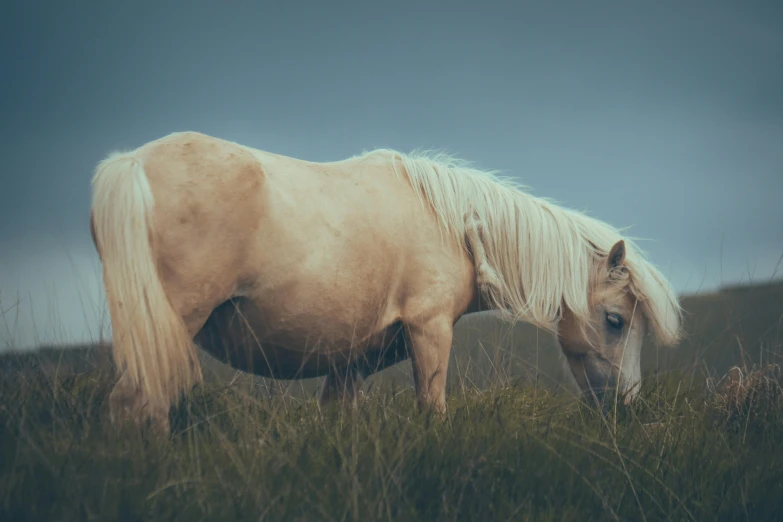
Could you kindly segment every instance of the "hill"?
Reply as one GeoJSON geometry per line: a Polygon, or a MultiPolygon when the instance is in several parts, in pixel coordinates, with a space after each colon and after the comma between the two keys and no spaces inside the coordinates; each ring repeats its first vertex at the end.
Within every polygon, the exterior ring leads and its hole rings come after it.
{"type": "Polygon", "coordinates": [[[0,356],[0,520],[423,520],[526,520],[549,521],[613,520],[775,520],[783,510],[783,390],[779,365],[752,367],[754,363],[780,362],[783,285],[738,289],[684,298],[687,337],[680,347],[669,351],[646,346],[643,367],[647,377],[638,402],[599,409],[553,391],[570,383],[552,338],[524,324],[511,327],[486,316],[467,317],[458,324],[446,418],[437,417],[417,409],[407,362],[369,379],[374,390],[360,397],[356,408],[321,407],[312,399],[320,380],[275,382],[239,374],[203,354],[207,381],[171,408],[171,437],[154,437],[132,425],[117,426],[107,422],[106,399],[114,382],[108,346],[46,347],[37,352],[0,356]],[[722,372],[745,359],[741,371],[722,372]]]}
{"type": "MultiPolygon", "coordinates": [[[[725,287],[717,292],[683,297],[685,339],[674,349],[661,349],[647,339],[643,348],[642,371],[646,375],[676,371],[692,379],[724,374],[733,366],[783,362],[783,281],[775,284],[725,287]]],[[[482,387],[497,381],[554,390],[562,389],[576,391],[576,385],[566,367],[564,358],[551,335],[527,324],[511,325],[500,321],[490,314],[482,313],[463,317],[456,325],[454,343],[449,370],[449,388],[468,386],[482,387]]],[[[109,345],[45,346],[34,352],[7,352],[0,355],[0,374],[35,368],[47,374],[75,374],[110,365],[109,345]]],[[[206,379],[220,381],[236,380],[254,382],[266,389],[290,393],[298,396],[314,394],[320,385],[321,378],[298,381],[278,381],[253,377],[240,373],[200,351],[206,379]]],[[[410,362],[404,362],[371,377],[364,387],[369,388],[383,383],[404,386],[412,385],[410,362]]]]}

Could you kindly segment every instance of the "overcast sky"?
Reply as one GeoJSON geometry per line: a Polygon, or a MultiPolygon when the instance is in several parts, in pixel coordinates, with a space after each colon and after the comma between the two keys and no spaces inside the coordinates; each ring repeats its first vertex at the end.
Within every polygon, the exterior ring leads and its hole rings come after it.
{"type": "Polygon", "coordinates": [[[95,339],[106,321],[99,264],[88,234],[90,182],[94,166],[112,149],[136,147],[174,131],[196,130],[274,152],[316,161],[335,160],[375,147],[444,149],[483,167],[517,177],[535,193],[587,212],[616,226],[632,226],[631,235],[649,239],[641,244],[680,292],[708,291],[724,283],[769,280],[783,249],[783,1],[608,1],[332,2],[196,2],[49,2],[13,0],[4,4],[0,27],[0,174],[0,345],[21,347],[41,342],[95,339]]]}

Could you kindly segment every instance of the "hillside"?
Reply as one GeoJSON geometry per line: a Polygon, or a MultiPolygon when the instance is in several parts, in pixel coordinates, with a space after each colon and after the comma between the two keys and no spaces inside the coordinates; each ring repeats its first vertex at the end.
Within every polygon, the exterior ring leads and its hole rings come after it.
{"type": "MultiPolygon", "coordinates": [[[[728,287],[718,292],[683,297],[685,339],[674,349],[660,349],[648,340],[643,348],[642,371],[647,375],[678,370],[694,378],[725,374],[734,365],[780,362],[783,354],[783,282],[766,285],[728,287]]],[[[575,384],[564,364],[564,358],[551,335],[527,324],[509,325],[498,320],[489,314],[474,314],[463,318],[457,323],[449,373],[449,388],[465,385],[482,387],[495,380],[554,390],[558,389],[575,390],[575,384]]],[[[93,346],[43,347],[36,352],[0,354],[0,374],[35,367],[48,374],[58,373],[62,375],[85,372],[92,368],[111,364],[107,345],[93,346]]],[[[237,372],[201,351],[206,377],[211,380],[252,380],[266,387],[300,396],[314,394],[322,380],[280,381],[250,377],[237,372]]],[[[412,385],[410,362],[405,362],[369,378],[364,389],[383,383],[394,383],[404,386],[412,385]]]]}
{"type": "Polygon", "coordinates": [[[408,361],[371,378],[356,408],[322,407],[312,398],[320,379],[286,382],[249,378],[203,355],[207,381],[174,405],[170,414],[172,434],[158,438],[132,425],[118,426],[107,421],[107,397],[113,385],[108,347],[43,348],[40,352],[0,356],[0,520],[422,520],[526,520],[549,521],[617,520],[772,520],[783,511],[783,389],[779,365],[751,368],[754,362],[780,362],[782,355],[783,285],[739,289],[685,298],[687,338],[677,350],[645,349],[644,370],[649,377],[634,405],[600,409],[551,391],[570,382],[552,338],[524,325],[510,327],[485,316],[468,317],[458,324],[446,418],[434,416],[417,408],[408,361]],[[724,376],[726,370],[746,357],[747,366],[707,385],[706,375],[724,376]],[[674,378],[654,378],[672,371],[674,378]]]}

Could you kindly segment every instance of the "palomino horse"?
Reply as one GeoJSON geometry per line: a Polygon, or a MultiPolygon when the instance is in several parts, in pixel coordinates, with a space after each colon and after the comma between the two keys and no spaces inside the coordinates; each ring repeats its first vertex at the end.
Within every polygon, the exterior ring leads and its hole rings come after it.
{"type": "Polygon", "coordinates": [[[193,132],[174,133],[130,152],[114,153],[98,165],[93,181],[92,234],[100,256],[113,331],[113,355],[121,375],[110,397],[112,417],[123,416],[167,427],[170,403],[202,379],[195,345],[241,370],[275,378],[290,379],[327,375],[320,400],[352,399],[361,378],[410,357],[419,405],[445,411],[445,385],[454,324],[462,314],[493,308],[508,319],[529,322],[555,333],[578,384],[587,392],[613,386],[631,398],[641,378],[639,358],[643,335],[651,331],[661,344],[670,345],[678,340],[681,310],[670,285],[633,244],[605,223],[527,194],[513,184],[444,156],[378,150],[337,162],[315,163],[278,155],[193,132]]]}

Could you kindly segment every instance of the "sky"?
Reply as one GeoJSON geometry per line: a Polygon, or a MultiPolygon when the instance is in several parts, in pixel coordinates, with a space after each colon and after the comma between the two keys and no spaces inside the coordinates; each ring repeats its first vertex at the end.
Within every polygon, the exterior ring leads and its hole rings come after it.
{"type": "Polygon", "coordinates": [[[97,340],[109,333],[99,262],[89,234],[90,181],[96,164],[112,150],[134,148],[175,131],[195,130],[265,150],[314,161],[335,161],[378,146],[406,151],[418,148],[440,149],[520,180],[530,191],[628,230],[680,293],[708,292],[723,284],[769,281],[783,253],[783,3],[778,1],[666,0],[646,1],[483,1],[307,2],[99,1],[65,2],[6,0],[0,28],[0,349],[97,340]]]}

